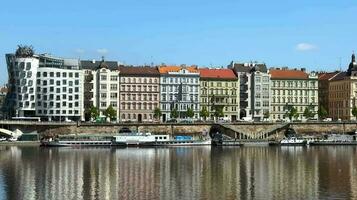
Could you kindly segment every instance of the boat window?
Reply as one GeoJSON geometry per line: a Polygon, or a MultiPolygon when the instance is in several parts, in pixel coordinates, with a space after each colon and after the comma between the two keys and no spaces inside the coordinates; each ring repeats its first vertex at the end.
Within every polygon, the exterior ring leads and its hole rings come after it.
{"type": "Polygon", "coordinates": [[[162,137],[159,137],[159,139],[162,139],[162,137]]]}

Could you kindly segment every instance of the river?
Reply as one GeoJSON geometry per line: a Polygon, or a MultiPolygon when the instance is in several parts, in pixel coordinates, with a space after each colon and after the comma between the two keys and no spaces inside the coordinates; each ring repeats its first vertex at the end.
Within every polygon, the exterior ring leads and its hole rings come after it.
{"type": "Polygon", "coordinates": [[[171,148],[48,148],[18,146],[0,146],[0,199],[131,199],[161,199],[165,200],[176,199],[272,199],[357,199],[357,148],[353,146],[287,147],[242,147],[228,148],[206,147],[171,148]]]}

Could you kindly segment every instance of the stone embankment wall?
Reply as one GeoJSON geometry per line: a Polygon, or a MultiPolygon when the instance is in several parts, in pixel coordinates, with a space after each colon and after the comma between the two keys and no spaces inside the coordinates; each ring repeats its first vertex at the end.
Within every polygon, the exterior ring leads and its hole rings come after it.
{"type": "Polygon", "coordinates": [[[117,134],[120,129],[124,127],[127,127],[133,131],[144,132],[149,132],[157,134],[162,134],[185,135],[192,135],[201,134],[204,132],[209,132],[211,125],[164,125],[154,124],[152,125],[118,125],[89,125],[73,126],[51,127],[39,132],[41,135],[45,135],[50,136],[62,134],[71,134],[75,133],[80,134],[109,134],[113,135],[117,134]]]}
{"type": "MultiPolygon", "coordinates": [[[[205,132],[209,132],[213,124],[123,124],[119,125],[113,124],[77,124],[73,123],[71,124],[54,124],[50,125],[48,124],[44,125],[40,124],[24,124],[2,125],[3,128],[13,131],[17,129],[25,133],[37,131],[40,135],[50,135],[73,134],[75,133],[80,134],[116,134],[121,128],[126,127],[130,128],[131,130],[143,132],[150,132],[158,134],[190,135],[199,134],[205,132]]],[[[329,133],[344,133],[355,132],[357,129],[357,123],[293,123],[289,126],[294,129],[298,134],[307,135],[329,133]]],[[[278,124],[270,123],[262,123],[250,124],[230,124],[235,128],[246,134],[258,134],[273,129],[278,124]]]]}

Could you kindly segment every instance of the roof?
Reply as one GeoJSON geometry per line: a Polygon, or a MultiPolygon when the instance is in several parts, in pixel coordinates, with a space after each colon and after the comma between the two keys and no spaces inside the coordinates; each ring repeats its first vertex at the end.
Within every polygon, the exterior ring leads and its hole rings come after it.
{"type": "Polygon", "coordinates": [[[198,73],[198,71],[197,66],[192,66],[188,67],[184,66],[159,66],[158,69],[160,74],[165,74],[171,72],[178,72],[183,69],[185,69],[192,73],[198,73]]]}
{"type": "Polygon", "coordinates": [[[267,72],[267,68],[265,64],[263,63],[236,63],[232,62],[231,64],[231,68],[232,68],[237,72],[252,72],[256,71],[265,72],[265,73],[267,72]]]}
{"type": "Polygon", "coordinates": [[[233,80],[237,80],[237,76],[235,74],[232,69],[217,69],[201,68],[200,70],[199,68],[200,76],[201,78],[212,79],[218,79],[233,80]]]}
{"type": "Polygon", "coordinates": [[[0,93],[7,93],[8,92],[8,88],[6,87],[1,87],[0,89],[0,93]]]}
{"type": "Polygon", "coordinates": [[[332,81],[336,81],[345,79],[348,75],[348,72],[341,72],[335,76],[330,80],[332,81]]]}
{"type": "Polygon", "coordinates": [[[158,67],[142,66],[135,67],[133,66],[119,66],[120,75],[140,75],[155,76],[159,76],[160,73],[159,72],[157,68],[158,67]]]}
{"type": "Polygon", "coordinates": [[[308,79],[309,76],[308,75],[305,71],[300,70],[296,70],[282,69],[284,70],[278,69],[272,69],[268,72],[271,74],[271,79],[308,79]]]}
{"type": "Polygon", "coordinates": [[[318,80],[320,81],[325,80],[329,80],[335,76],[341,72],[339,72],[335,71],[337,72],[322,73],[321,72],[318,76],[318,80]]]}
{"type": "Polygon", "coordinates": [[[104,61],[88,60],[81,60],[81,65],[82,69],[87,69],[96,70],[98,68],[103,67],[107,68],[111,70],[116,70],[118,67],[118,62],[116,61],[108,61],[102,62],[104,61]]]}

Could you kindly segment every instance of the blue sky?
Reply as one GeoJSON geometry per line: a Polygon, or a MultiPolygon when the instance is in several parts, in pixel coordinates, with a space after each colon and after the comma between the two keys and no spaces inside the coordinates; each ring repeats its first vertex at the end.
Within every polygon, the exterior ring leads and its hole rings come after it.
{"type": "Polygon", "coordinates": [[[258,1],[224,0],[220,1],[198,0],[115,0],[109,1],[99,0],[25,1],[2,1],[0,11],[0,85],[7,81],[7,73],[4,53],[14,52],[18,44],[26,44],[33,45],[37,53],[45,52],[64,57],[88,59],[99,59],[103,55],[109,60],[116,60],[129,64],[137,65],[153,63],[182,64],[196,64],[200,66],[226,66],[231,61],[256,61],[265,62],[269,66],[280,66],[305,67],[311,70],[333,70],[338,69],[341,61],[343,70],[346,68],[353,50],[357,50],[357,1],[353,0],[340,1],[322,0],[302,0],[290,2],[273,0],[269,1],[258,1]]]}

